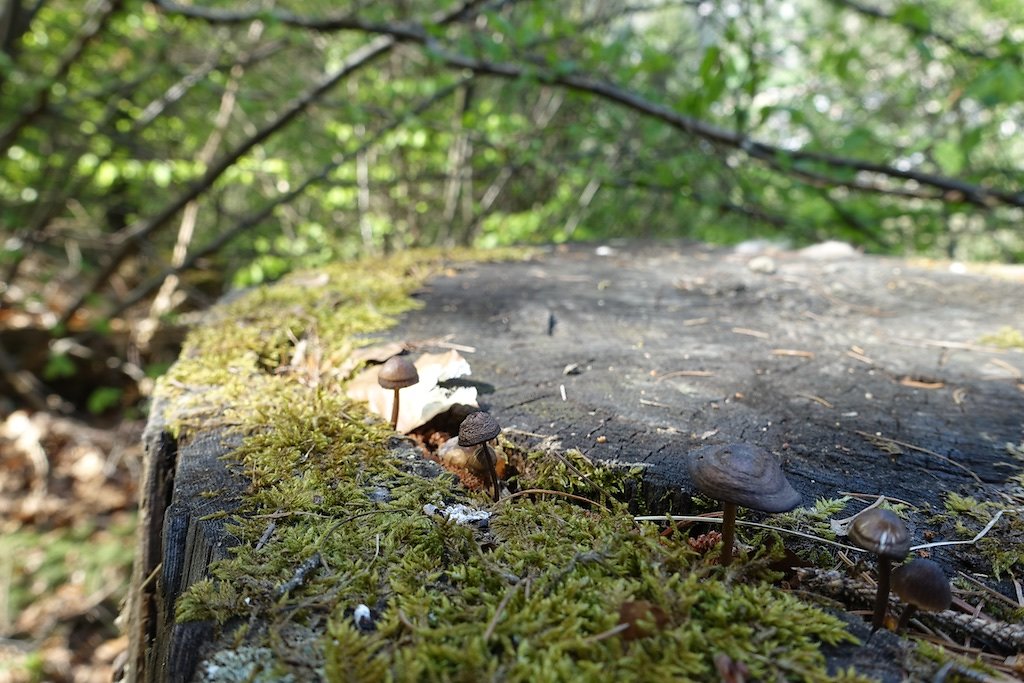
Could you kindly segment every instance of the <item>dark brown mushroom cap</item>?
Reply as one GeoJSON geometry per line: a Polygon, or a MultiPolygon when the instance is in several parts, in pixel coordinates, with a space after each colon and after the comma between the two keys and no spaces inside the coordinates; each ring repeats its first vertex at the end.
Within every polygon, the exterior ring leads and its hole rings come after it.
{"type": "Polygon", "coordinates": [[[378,382],[381,387],[387,389],[401,389],[415,384],[420,380],[416,368],[413,363],[403,356],[393,356],[382,365],[378,372],[378,382]]]}
{"type": "Polygon", "coordinates": [[[924,611],[943,611],[950,607],[952,599],[950,584],[940,565],[933,561],[925,559],[916,559],[893,570],[891,580],[892,590],[906,603],[924,611]]]}
{"type": "Polygon", "coordinates": [[[718,500],[765,512],[775,513],[791,510],[800,503],[800,494],[791,486],[774,456],[766,450],[745,443],[737,443],[704,447],[691,452],[688,457],[689,474],[695,486],[705,494],[718,500]]]}
{"type": "Polygon", "coordinates": [[[850,524],[848,531],[848,539],[857,546],[887,559],[900,560],[908,554],[910,546],[910,535],[902,520],[893,512],[879,508],[872,508],[857,515],[850,524]]]}
{"type": "Polygon", "coordinates": [[[478,445],[497,437],[501,430],[500,424],[488,413],[483,411],[476,411],[468,415],[459,426],[458,445],[465,447],[478,445]]]}

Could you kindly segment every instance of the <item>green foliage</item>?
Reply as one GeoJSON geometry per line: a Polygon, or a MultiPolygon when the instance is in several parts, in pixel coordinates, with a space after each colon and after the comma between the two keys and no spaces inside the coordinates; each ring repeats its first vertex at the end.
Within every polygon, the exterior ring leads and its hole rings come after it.
{"type": "Polygon", "coordinates": [[[1004,326],[994,333],[984,336],[979,339],[979,343],[1005,349],[1013,349],[1024,350],[1024,333],[1017,329],[1009,326],[1004,326]]]}
{"type": "MultiPolygon", "coordinates": [[[[570,76],[627,90],[671,111],[780,147],[891,165],[914,172],[949,174],[976,185],[1014,191],[1024,178],[1019,117],[1024,88],[1013,3],[900,2],[887,18],[872,17],[842,3],[755,1],[735,15],[707,5],[563,1],[484,5],[477,19],[435,26],[426,18],[452,3],[372,3],[356,12],[367,23],[425,22],[431,45],[406,44],[401,55],[361,67],[228,167],[199,198],[192,249],[208,243],[298,186],[305,189],[200,263],[224,284],[245,286],[274,280],[293,269],[414,246],[460,244],[494,245],[619,237],[686,237],[733,243],[751,237],[783,234],[798,244],[836,236],[882,252],[917,251],[931,255],[1018,259],[1024,256],[1015,209],[978,210],[951,195],[943,202],[848,190],[859,177],[851,169],[778,158],[768,162],[705,141],[601,98],[560,88],[552,82],[570,76]],[[450,55],[521,67],[525,75],[511,81],[482,76],[386,132],[384,127],[458,77],[444,62],[450,55]]],[[[366,42],[358,31],[298,31],[271,10],[258,12],[261,22],[218,25],[133,3],[113,14],[63,71],[59,61],[72,53],[93,5],[57,0],[46,2],[0,66],[5,89],[0,128],[13,134],[0,153],[0,221],[22,239],[3,243],[5,263],[31,253],[45,278],[59,275],[69,242],[84,250],[82,263],[98,263],[128,224],[157,214],[366,42]]],[[[169,220],[146,244],[138,269],[126,276],[131,286],[164,268],[175,240],[176,220],[169,220]]],[[[338,9],[318,0],[292,10],[314,21],[338,9]]]]}
{"type": "Polygon", "coordinates": [[[64,353],[51,353],[48,358],[43,370],[42,375],[45,380],[52,380],[71,377],[76,374],[76,367],[74,363],[68,355],[64,353]]]}
{"type": "Polygon", "coordinates": [[[95,415],[99,415],[119,405],[124,391],[120,388],[103,386],[97,388],[91,392],[87,400],[87,408],[89,412],[95,415]]]}

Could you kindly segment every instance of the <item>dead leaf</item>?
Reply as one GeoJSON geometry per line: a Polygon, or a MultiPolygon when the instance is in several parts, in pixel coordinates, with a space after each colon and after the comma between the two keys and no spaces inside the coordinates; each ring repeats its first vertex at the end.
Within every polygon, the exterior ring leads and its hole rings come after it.
{"type": "Polygon", "coordinates": [[[655,631],[662,630],[668,623],[668,616],[664,609],[657,605],[645,600],[624,601],[619,607],[619,625],[626,625],[625,629],[621,631],[623,639],[629,641],[652,635],[655,631]]]}
{"type": "MultiPolygon", "coordinates": [[[[400,409],[397,432],[408,433],[423,425],[434,417],[447,411],[455,405],[477,406],[477,388],[464,386],[448,388],[438,386],[439,382],[472,374],[467,360],[455,350],[446,353],[421,355],[414,363],[419,376],[419,383],[400,390],[400,409]]],[[[386,420],[390,419],[394,392],[380,387],[377,381],[378,367],[371,367],[360,373],[349,382],[346,393],[349,398],[367,402],[370,411],[386,420]]]]}

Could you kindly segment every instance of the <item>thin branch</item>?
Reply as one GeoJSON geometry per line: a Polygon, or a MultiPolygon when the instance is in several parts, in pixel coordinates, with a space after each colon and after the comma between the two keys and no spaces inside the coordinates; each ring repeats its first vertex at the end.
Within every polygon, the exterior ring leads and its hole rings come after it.
{"type": "MultiPolygon", "coordinates": [[[[740,520],[736,520],[737,525],[746,526],[774,531],[803,538],[830,545],[849,551],[860,553],[866,553],[865,549],[838,542],[808,533],[761,523],[740,520]]],[[[933,542],[911,546],[909,551],[914,551],[942,546],[974,544],[986,536],[1002,516],[1004,512],[1011,512],[1016,510],[1000,510],[993,517],[986,526],[971,539],[965,540],[933,542]]],[[[645,515],[633,517],[633,521],[666,522],[686,522],[699,523],[703,522],[721,524],[724,520],[720,517],[714,517],[679,515],[645,515]]]]}
{"type": "MultiPolygon", "coordinates": [[[[584,75],[562,74],[523,64],[491,62],[435,48],[436,55],[450,66],[471,70],[478,73],[509,79],[534,78],[546,83],[557,84],[575,91],[594,95],[659,120],[681,131],[722,146],[741,150],[751,157],[765,162],[778,164],[782,160],[820,164],[828,167],[875,174],[889,178],[911,181],[939,190],[942,194],[929,198],[965,202],[986,208],[1001,204],[1024,208],[1024,192],[1007,192],[941,175],[899,168],[890,165],[812,151],[788,150],[766,143],[756,141],[743,134],[724,129],[706,121],[685,115],[614,84],[584,75]]],[[[875,183],[826,178],[829,182],[854,189],[895,194],[912,191],[897,187],[880,189],[875,183]]],[[[784,166],[782,170],[789,173],[807,173],[801,169],[784,166]]]]}
{"type": "MultiPolygon", "coordinates": [[[[867,551],[850,545],[841,543],[803,532],[739,519],[735,523],[739,525],[775,531],[781,533],[795,536],[834,546],[847,551],[862,553],[867,551]]],[[[646,515],[633,517],[634,521],[665,522],[675,522],[680,521],[698,523],[702,522],[722,524],[724,520],[720,517],[712,517],[677,515],[646,515]]]]}
{"type": "Polygon", "coordinates": [[[893,13],[874,7],[862,4],[853,0],[831,0],[833,3],[875,20],[887,21],[901,28],[918,37],[929,38],[945,45],[954,51],[973,58],[991,61],[996,60],[1008,59],[1017,64],[1021,64],[1024,57],[1020,54],[1005,54],[993,49],[979,49],[964,45],[957,38],[924,26],[901,20],[893,13]]]}
{"type": "Polygon", "coordinates": [[[362,20],[348,12],[324,17],[311,17],[293,13],[283,9],[261,10],[228,10],[180,4],[171,0],[154,0],[154,4],[164,12],[200,20],[212,24],[228,25],[237,24],[248,24],[254,21],[269,21],[286,26],[321,32],[330,32],[351,30],[365,33],[387,35],[399,40],[410,40],[414,42],[422,42],[427,36],[425,29],[417,24],[379,23],[362,20]]]}

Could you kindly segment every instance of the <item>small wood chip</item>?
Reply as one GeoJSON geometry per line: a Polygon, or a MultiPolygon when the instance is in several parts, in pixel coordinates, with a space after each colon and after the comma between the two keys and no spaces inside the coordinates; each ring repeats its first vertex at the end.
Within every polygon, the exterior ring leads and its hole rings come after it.
{"type": "Polygon", "coordinates": [[[734,327],[730,330],[734,333],[764,339],[770,338],[770,334],[765,332],[748,328],[734,327]]]}
{"type": "Polygon", "coordinates": [[[791,357],[812,358],[816,357],[814,352],[792,349],[786,349],[778,348],[771,350],[771,355],[791,357]]]}
{"type": "Polygon", "coordinates": [[[898,381],[901,385],[913,388],[917,388],[929,390],[935,390],[945,387],[945,382],[941,381],[929,381],[916,379],[908,376],[904,376],[898,381]]]}
{"type": "Polygon", "coordinates": [[[833,404],[827,400],[818,396],[807,393],[799,392],[796,396],[808,399],[830,409],[834,408],[833,404]]]}

